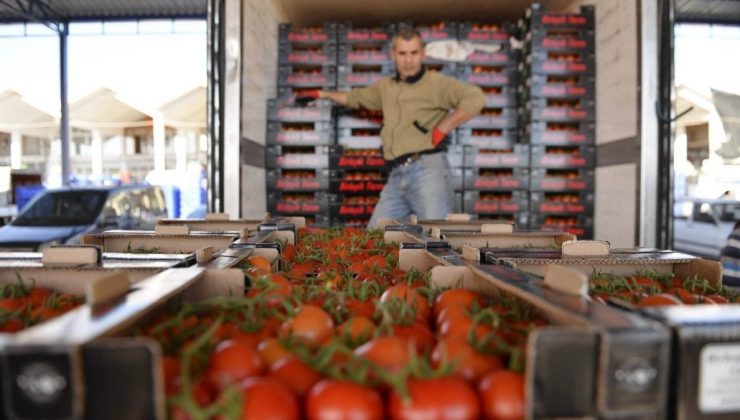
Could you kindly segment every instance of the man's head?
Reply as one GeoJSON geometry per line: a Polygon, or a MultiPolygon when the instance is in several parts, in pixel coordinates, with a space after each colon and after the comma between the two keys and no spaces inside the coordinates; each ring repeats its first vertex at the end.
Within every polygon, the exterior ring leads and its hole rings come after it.
{"type": "Polygon", "coordinates": [[[411,76],[416,75],[421,70],[424,57],[424,46],[420,34],[415,30],[409,27],[401,27],[392,40],[391,56],[401,79],[404,80],[411,76]]]}

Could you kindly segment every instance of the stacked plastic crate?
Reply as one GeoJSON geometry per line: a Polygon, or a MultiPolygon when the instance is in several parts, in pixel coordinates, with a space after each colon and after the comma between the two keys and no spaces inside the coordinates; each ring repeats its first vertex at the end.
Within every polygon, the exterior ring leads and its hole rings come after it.
{"type": "Polygon", "coordinates": [[[477,215],[480,219],[504,219],[526,226],[528,222],[529,145],[517,143],[517,55],[511,48],[509,29],[501,26],[476,23],[461,23],[458,29],[458,40],[487,45],[485,49],[476,50],[459,67],[458,76],[460,80],[480,86],[486,94],[486,106],[480,115],[465,123],[457,129],[457,139],[464,149],[464,178],[463,212],[477,215]]]}
{"type": "MultiPolygon", "coordinates": [[[[382,154],[380,132],[383,122],[382,113],[368,110],[353,110],[344,108],[339,110],[336,123],[337,129],[337,145],[331,149],[330,178],[331,191],[330,204],[330,213],[333,226],[365,226],[372,214],[388,175],[388,168],[382,154]]],[[[393,73],[394,67],[389,55],[389,41],[393,31],[392,26],[369,28],[355,28],[349,23],[341,23],[338,29],[338,73],[337,88],[342,91],[370,85],[393,73]]]]}
{"type": "Polygon", "coordinates": [[[520,86],[521,106],[522,139],[531,144],[530,228],[534,229],[547,228],[561,229],[584,238],[593,238],[595,143],[595,92],[594,7],[583,6],[578,14],[547,12],[541,4],[533,4],[528,10],[526,18],[519,23],[525,40],[524,53],[520,68],[527,81],[520,86]]]}
{"type": "Polygon", "coordinates": [[[291,100],[302,91],[313,89],[336,89],[336,23],[329,23],[320,28],[294,29],[288,24],[281,24],[279,31],[279,61],[278,98],[268,101],[268,118],[266,157],[267,206],[269,211],[276,215],[306,216],[309,223],[319,225],[329,225],[329,150],[335,143],[334,121],[331,103],[327,100],[319,100],[305,107],[294,105],[291,100]]]}

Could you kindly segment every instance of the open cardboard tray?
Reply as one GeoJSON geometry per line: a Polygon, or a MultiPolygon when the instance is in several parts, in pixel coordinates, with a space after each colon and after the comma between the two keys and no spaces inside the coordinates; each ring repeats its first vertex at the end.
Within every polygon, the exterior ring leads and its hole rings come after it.
{"type": "Polygon", "coordinates": [[[165,219],[159,220],[158,225],[172,226],[175,225],[184,225],[188,227],[190,231],[196,231],[216,233],[233,233],[254,232],[260,230],[260,225],[281,225],[285,230],[290,224],[294,225],[294,231],[298,228],[305,227],[305,217],[289,217],[271,218],[269,213],[265,215],[264,220],[230,219],[228,214],[224,213],[209,213],[202,219],[165,219]]]}
{"type": "Polygon", "coordinates": [[[437,250],[401,249],[399,253],[399,267],[407,270],[413,267],[423,272],[431,271],[431,282],[435,286],[463,287],[490,296],[504,294],[527,302],[535,308],[537,313],[549,321],[552,325],[535,329],[530,335],[527,346],[527,369],[525,376],[527,418],[665,418],[668,382],[669,332],[657,322],[604,305],[596,305],[572,296],[563,295],[531,286],[527,277],[505,267],[497,266],[455,266],[461,260],[437,255],[437,250]],[[554,293],[560,300],[552,302],[547,293],[554,293]]]}
{"type": "Polygon", "coordinates": [[[245,293],[244,275],[241,270],[207,270],[197,267],[167,270],[137,284],[135,289],[111,304],[97,306],[88,304],[38,326],[20,332],[3,344],[1,357],[2,390],[4,417],[11,418],[46,419],[89,418],[122,419],[144,418],[165,419],[165,402],[161,372],[161,350],[157,343],[148,338],[127,336],[134,327],[147,322],[167,305],[181,300],[190,301],[216,296],[245,293]]]}
{"type": "Polygon", "coordinates": [[[430,237],[449,243],[452,248],[459,252],[466,246],[474,248],[547,248],[560,247],[563,242],[577,239],[574,235],[563,232],[549,231],[514,231],[514,224],[506,223],[482,224],[478,231],[446,229],[445,227],[431,227],[430,237]]]}
{"type": "MultiPolygon", "coordinates": [[[[609,302],[621,310],[636,313],[659,320],[670,328],[672,336],[669,418],[686,419],[704,418],[719,419],[736,419],[740,417],[740,400],[737,396],[740,385],[738,373],[740,369],[740,305],[690,305],[654,308],[638,308],[615,299],[609,302]]],[[[585,294],[587,277],[594,270],[624,274],[633,274],[640,270],[651,269],[666,273],[673,273],[683,278],[697,277],[706,280],[715,285],[721,285],[721,268],[718,262],[705,260],[667,250],[644,249],[626,250],[612,250],[605,256],[603,252],[608,246],[592,244],[582,241],[580,246],[587,246],[579,251],[593,255],[584,256],[567,249],[567,244],[563,249],[537,255],[516,254],[492,250],[480,250],[488,263],[504,264],[521,270],[540,274],[557,269],[571,279],[550,281],[545,276],[545,284],[568,293],[585,294]],[[562,266],[583,275],[580,280],[573,280],[573,273],[563,273],[562,266]]],[[[542,292],[554,297],[556,292],[542,288],[542,292]]],[[[581,296],[585,303],[589,299],[581,296]]],[[[590,306],[605,305],[596,303],[590,306]]]]}
{"type": "MultiPolygon", "coordinates": [[[[230,244],[242,236],[238,233],[191,232],[187,226],[179,225],[161,225],[155,227],[155,231],[138,231],[112,230],[97,234],[84,235],[80,243],[90,245],[98,245],[106,252],[113,252],[124,253],[139,249],[157,251],[150,254],[191,254],[202,247],[212,247],[219,250],[227,249],[230,244]]],[[[136,252],[140,254],[146,254],[146,252],[136,252]]]]}

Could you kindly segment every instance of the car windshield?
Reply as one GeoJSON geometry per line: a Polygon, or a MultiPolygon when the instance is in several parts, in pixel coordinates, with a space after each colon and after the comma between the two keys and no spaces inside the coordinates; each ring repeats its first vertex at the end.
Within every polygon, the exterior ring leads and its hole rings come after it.
{"type": "Polygon", "coordinates": [[[105,202],[107,193],[103,191],[59,191],[45,193],[30,205],[12,224],[18,226],[69,226],[90,224],[94,222],[105,202]]]}

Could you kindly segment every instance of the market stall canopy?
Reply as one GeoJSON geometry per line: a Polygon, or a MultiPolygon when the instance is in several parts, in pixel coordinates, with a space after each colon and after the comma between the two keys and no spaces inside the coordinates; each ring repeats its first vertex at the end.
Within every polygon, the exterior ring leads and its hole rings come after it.
{"type": "Polygon", "coordinates": [[[166,126],[177,128],[191,128],[204,129],[206,126],[206,88],[201,85],[172,100],[160,107],[160,110],[163,115],[164,121],[166,126]]]}
{"type": "Polygon", "coordinates": [[[44,111],[26,102],[22,95],[15,91],[11,90],[7,90],[0,93],[0,132],[20,132],[21,134],[40,137],[48,137],[58,132],[58,122],[55,117],[44,111]]]}
{"type": "Polygon", "coordinates": [[[104,134],[119,134],[124,128],[135,127],[151,127],[153,116],[121,100],[117,94],[108,88],[100,88],[70,105],[70,122],[73,127],[89,130],[98,130],[104,134]]]}
{"type": "Polygon", "coordinates": [[[45,21],[125,20],[142,19],[189,18],[205,18],[207,13],[207,0],[60,0],[0,0],[0,22],[22,22],[38,20],[45,21]]]}

